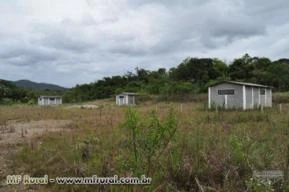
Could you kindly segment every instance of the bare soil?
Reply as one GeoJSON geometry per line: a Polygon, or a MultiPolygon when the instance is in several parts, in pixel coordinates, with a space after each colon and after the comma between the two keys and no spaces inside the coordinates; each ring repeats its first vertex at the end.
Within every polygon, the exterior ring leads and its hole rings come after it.
{"type": "Polygon", "coordinates": [[[6,125],[1,125],[0,128],[0,191],[18,191],[17,189],[13,189],[13,186],[9,187],[6,184],[6,175],[11,174],[9,170],[9,163],[8,158],[13,154],[25,143],[27,143],[37,137],[41,137],[42,135],[46,135],[52,132],[57,132],[69,130],[68,127],[70,127],[71,121],[69,120],[45,120],[25,122],[21,122],[21,120],[11,120],[6,123],[6,125]]]}

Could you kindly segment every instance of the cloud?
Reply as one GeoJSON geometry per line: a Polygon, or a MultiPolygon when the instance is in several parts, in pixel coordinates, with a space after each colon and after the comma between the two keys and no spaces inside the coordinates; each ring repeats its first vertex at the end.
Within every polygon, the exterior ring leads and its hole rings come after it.
{"type": "Polygon", "coordinates": [[[286,16],[289,2],[282,0],[271,1],[251,0],[232,1],[228,0],[184,0],[180,1],[168,0],[85,0],[76,1],[64,0],[60,1],[50,0],[12,0],[0,2],[0,77],[10,79],[26,78],[40,82],[49,82],[67,86],[73,86],[78,83],[88,83],[106,76],[122,74],[128,71],[132,71],[137,67],[152,69],[175,66],[188,56],[195,57],[217,57],[229,61],[246,53],[258,56],[265,56],[274,59],[287,56],[289,49],[289,22],[286,16]]]}

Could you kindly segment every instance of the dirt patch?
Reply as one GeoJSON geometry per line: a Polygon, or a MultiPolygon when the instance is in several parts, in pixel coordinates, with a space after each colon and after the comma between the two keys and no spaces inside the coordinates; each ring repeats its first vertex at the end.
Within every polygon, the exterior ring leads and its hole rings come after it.
{"type": "Polygon", "coordinates": [[[71,105],[66,107],[69,109],[77,108],[80,109],[98,109],[101,107],[97,105],[88,104],[84,104],[86,105],[71,105]]]}
{"type": "Polygon", "coordinates": [[[61,131],[68,127],[70,127],[69,126],[71,122],[70,120],[42,120],[40,121],[21,122],[15,121],[10,121],[4,126],[0,127],[0,146],[4,144],[17,144],[25,142],[28,139],[30,139],[36,136],[40,136],[45,134],[49,132],[54,132],[61,131]]]}
{"type": "Polygon", "coordinates": [[[22,144],[31,141],[34,137],[38,137],[49,133],[50,132],[56,132],[69,130],[72,121],[68,120],[43,120],[39,121],[21,122],[21,120],[13,120],[6,122],[6,124],[0,126],[0,192],[5,191],[18,191],[13,188],[16,186],[7,186],[5,183],[7,174],[9,173],[8,163],[10,155],[16,152],[22,144]]]}

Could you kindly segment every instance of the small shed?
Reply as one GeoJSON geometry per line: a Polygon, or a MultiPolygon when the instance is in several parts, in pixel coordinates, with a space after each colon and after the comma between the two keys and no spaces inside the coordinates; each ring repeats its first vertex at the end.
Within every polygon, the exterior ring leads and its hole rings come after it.
{"type": "Polygon", "coordinates": [[[116,104],[119,105],[135,105],[136,103],[135,101],[136,93],[131,93],[126,92],[116,95],[116,104]]]}
{"type": "Polygon", "coordinates": [[[39,97],[38,98],[38,105],[45,106],[57,105],[61,105],[62,103],[62,97],[60,96],[41,96],[39,97]]]}
{"type": "Polygon", "coordinates": [[[218,107],[222,107],[226,109],[229,108],[242,108],[243,110],[256,108],[261,107],[272,107],[272,87],[264,85],[249,83],[233,81],[225,81],[214,84],[213,86],[208,87],[208,108],[218,107]]]}

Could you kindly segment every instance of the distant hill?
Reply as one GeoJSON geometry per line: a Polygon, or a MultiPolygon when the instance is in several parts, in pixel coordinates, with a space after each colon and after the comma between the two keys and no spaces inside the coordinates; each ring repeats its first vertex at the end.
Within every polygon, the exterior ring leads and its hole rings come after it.
{"type": "Polygon", "coordinates": [[[34,82],[27,80],[19,80],[17,81],[13,81],[12,83],[16,85],[18,87],[35,91],[48,91],[46,90],[53,91],[64,91],[68,89],[57,85],[45,83],[40,83],[34,82]]]}
{"type": "Polygon", "coordinates": [[[4,88],[14,88],[17,86],[14,85],[9,81],[2,79],[0,79],[0,87],[2,88],[6,87],[4,88]]]}
{"type": "Polygon", "coordinates": [[[285,58],[282,58],[280,59],[276,62],[285,63],[289,64],[289,59],[285,58]]]}
{"type": "Polygon", "coordinates": [[[33,95],[27,90],[18,87],[10,81],[0,79],[0,105],[3,104],[11,104],[15,102],[27,102],[33,98],[33,95]]]}

